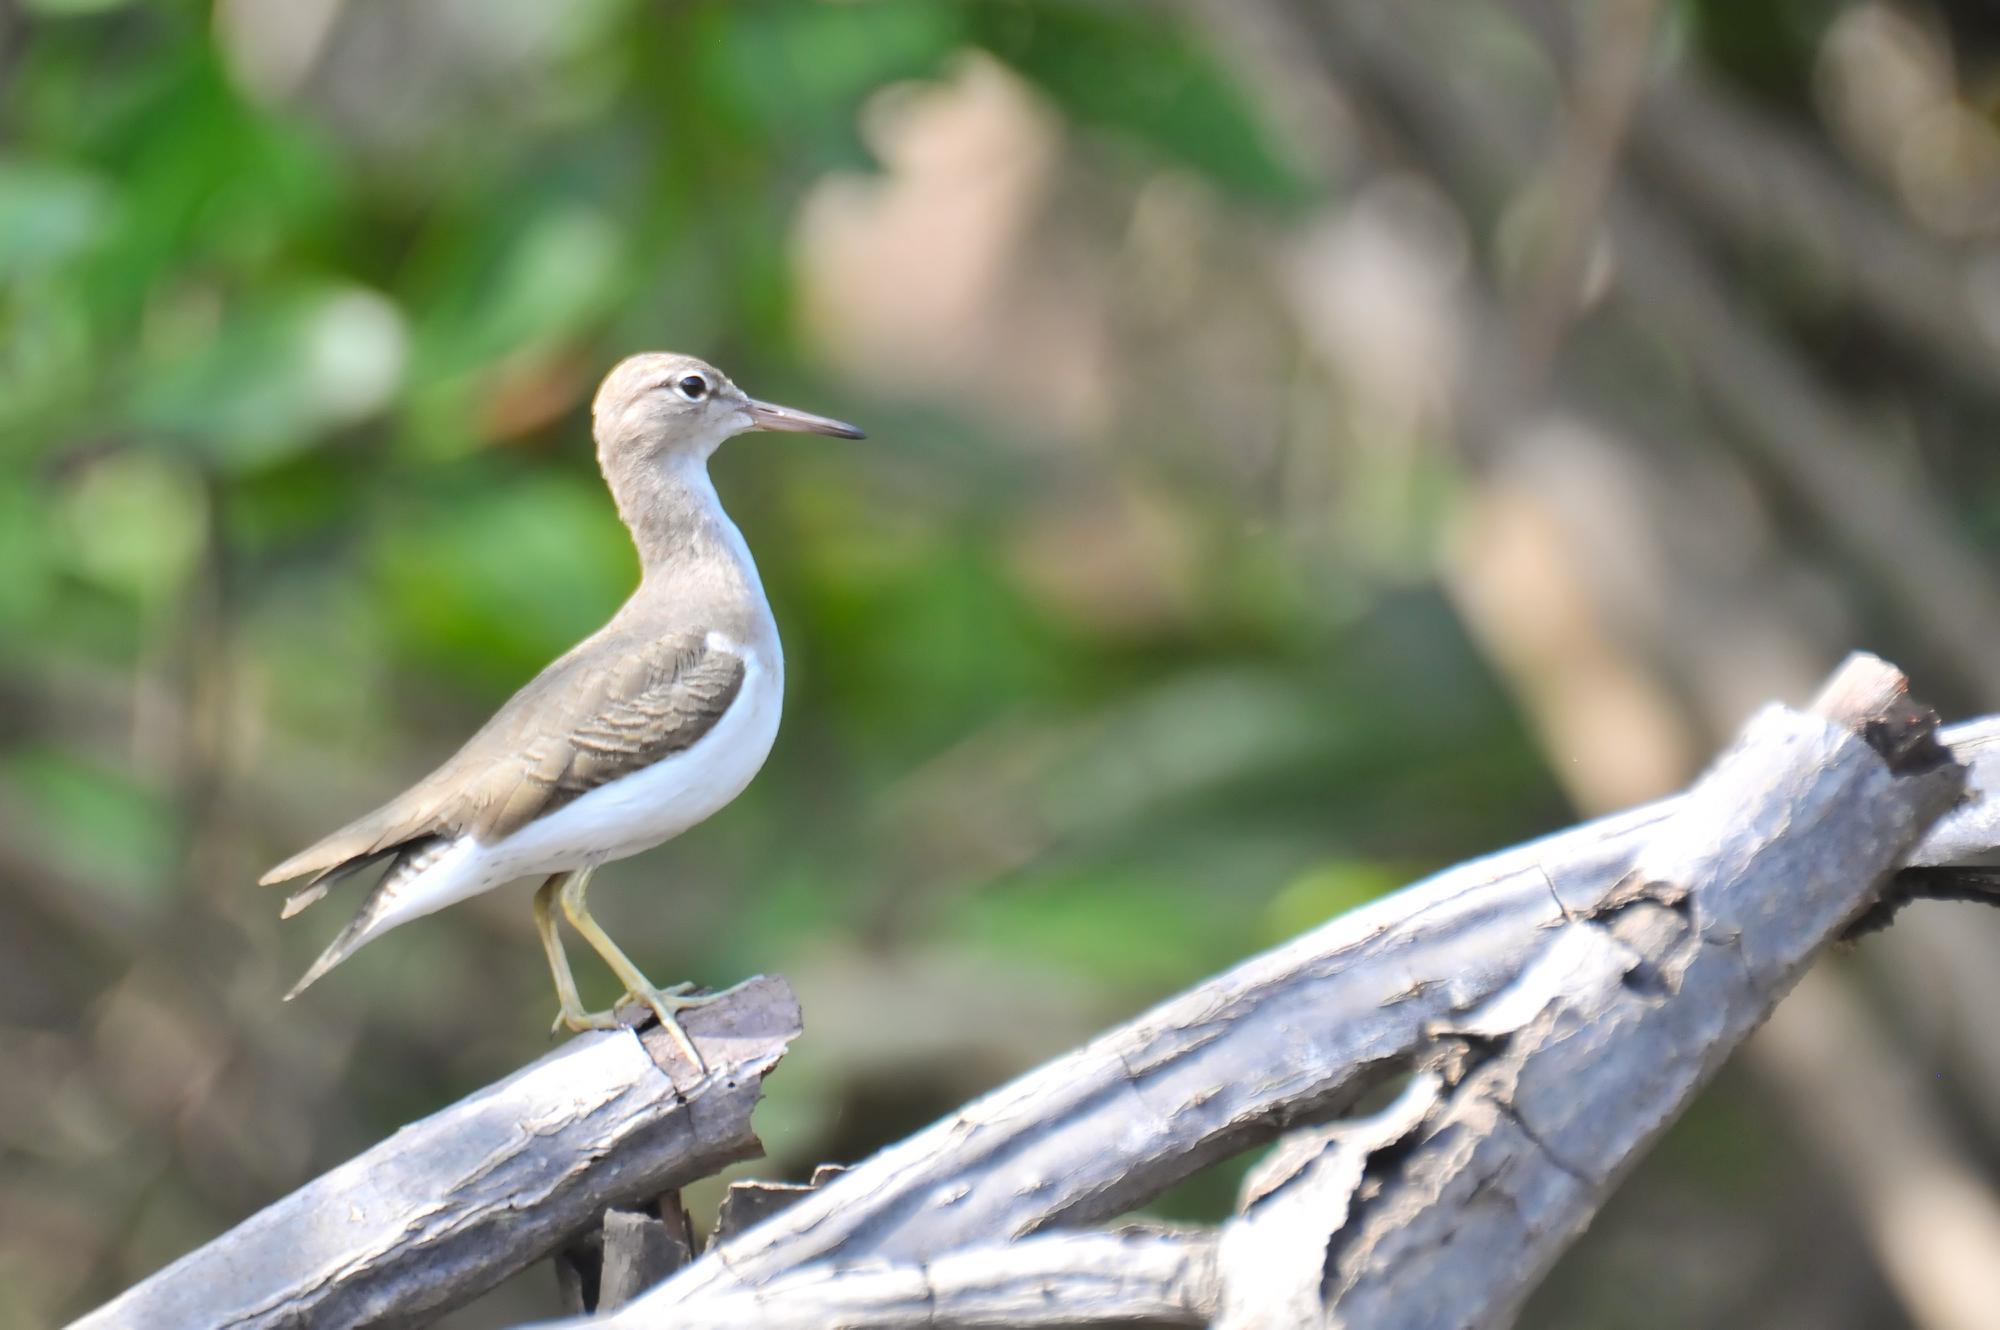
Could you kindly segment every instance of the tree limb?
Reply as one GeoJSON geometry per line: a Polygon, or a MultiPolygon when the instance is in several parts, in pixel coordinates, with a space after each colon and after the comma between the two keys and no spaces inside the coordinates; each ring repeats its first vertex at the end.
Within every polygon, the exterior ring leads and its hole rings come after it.
{"type": "MultiPolygon", "coordinates": [[[[1632,870],[1685,886],[1712,871],[1723,903],[1744,917],[1738,946],[1700,941],[1698,982],[1717,984],[1732,1025],[1714,1036],[1725,1049],[1747,1028],[1746,1002],[1783,991],[1805,935],[1831,935],[1868,904],[1881,873],[1901,862],[1951,862],[1973,844],[1987,849],[1997,812],[1978,799],[1942,822],[1912,853],[1909,845],[1956,793],[1958,770],[1937,751],[1917,799],[1874,751],[1828,721],[1772,708],[1751,725],[1745,745],[1721,767],[1737,785],[1705,783],[1694,792],[1454,869],[1339,919],[1194,988],[862,1163],[765,1223],[720,1245],[609,1323],[626,1327],[673,1325],[698,1302],[756,1288],[794,1269],[829,1262],[919,1262],[939,1253],[1115,1217],[1215,1160],[1270,1138],[1292,1123],[1334,1118],[1366,1090],[1436,1048],[1442,1033],[1476,1043],[1462,1023],[1511,991],[1520,1002],[1526,975],[1546,986],[1588,960],[1597,976],[1641,945],[1608,922],[1588,933],[1586,954],[1550,956],[1568,924],[1674,915],[1667,898],[1635,898],[1632,870]],[[1815,915],[1780,921],[1753,915],[1781,870],[1810,869],[1815,915]],[[1716,853],[1743,857],[1734,876],[1694,857],[1693,826],[1716,829],[1716,853]],[[1743,799],[1758,771],[1774,782],[1765,804],[1743,799]]],[[[1974,772],[2000,778],[1999,720],[1950,732],[1967,741],[1974,772]]],[[[1704,1068],[1697,1041],[1679,1048],[1678,1075],[1704,1068]]],[[[1663,1109],[1628,1130],[1647,1133],[1671,1115],[1663,1109]]]]}
{"type": "Polygon", "coordinates": [[[797,1003],[784,980],[760,977],[685,1019],[710,1069],[697,1075],[657,1027],[581,1035],[506,1079],[421,1120],[272,1205],[80,1320],[77,1330],[140,1326],[398,1326],[420,1324],[473,1297],[547,1254],[613,1203],[658,1194],[762,1152],[749,1120],[766,1075],[801,1029],[797,1003]]]}
{"type": "Polygon", "coordinates": [[[921,1261],[814,1265],[759,1286],[703,1300],[673,1311],[670,1323],[679,1330],[967,1330],[1009,1327],[1021,1330],[1106,1324],[1169,1326],[1207,1326],[1216,1306],[1214,1234],[1197,1231],[1134,1230],[1119,1232],[1038,1235],[1018,1242],[979,1245],[921,1261]]]}
{"type": "MultiPolygon", "coordinates": [[[[1959,773],[1878,662],[1862,662],[1820,704],[1847,717],[1847,727],[1773,707],[1695,791],[1450,870],[1242,964],[865,1162],[733,1239],[598,1325],[692,1325],[691,1315],[750,1315],[779,1280],[818,1315],[839,1302],[907,1318],[920,1291],[933,1318],[976,1310],[982,1287],[1096,1287],[1105,1315],[1161,1286],[1092,1284],[1074,1249],[1020,1242],[1038,1230],[1108,1219],[1205,1166],[1304,1122],[1332,1119],[1386,1077],[1421,1064],[1462,1132],[1510,1125],[1527,1144],[1561,1140],[1543,1167],[1580,1173],[1601,1190],[1659,1126],[1810,953],[1804,939],[1835,933],[1871,902],[1873,881],[1898,862],[1933,868],[1975,862],[1999,841],[2000,807],[1977,791],[2000,786],[2000,718],[1946,731],[1975,793],[1908,848],[1955,790],[1959,773]],[[1639,1004],[1599,1032],[1610,1052],[1667,1049],[1648,1112],[1575,1119],[1542,1102],[1509,1116],[1493,1108],[1496,1076],[1520,1105],[1541,1072],[1593,1044],[1559,1022],[1579,996],[1639,1004]],[[1650,1013],[1661,993],[1709,990],[1728,1019],[1689,1031],[1650,1013]],[[1713,924],[1693,935],[1684,906],[1713,877],[1713,924]],[[1796,879],[1814,892],[1788,904],[1780,889],[1796,879]],[[1705,856],[1694,851],[1702,827],[1716,835],[1705,856]]],[[[675,1087],[639,1039],[623,1032],[578,1040],[498,1085],[415,1125],[130,1291],[82,1324],[410,1324],[464,1300],[586,1227],[608,1203],[659,1194],[756,1150],[746,1122],[760,1080],[797,1029],[797,1010],[782,982],[762,980],[692,1018],[715,1074],[675,1087]]],[[[1193,1272],[1177,1305],[1202,1306],[1193,1272]]]]}
{"type": "Polygon", "coordinates": [[[1819,704],[1839,719],[1769,710],[1649,837],[1618,889],[1556,930],[1514,984],[1440,1027],[1424,1069],[1396,1107],[1373,1123],[1335,1128],[1281,1152],[1258,1179],[1241,1228],[1224,1239],[1222,1328],[1306,1324],[1396,1328],[1505,1325],[1554,1260],[1584,1228],[1631,1165],[1772,1009],[1962,787],[1963,769],[1936,754],[1933,721],[1911,718],[1892,671],[1865,659],[1849,664],[1819,704]]]}

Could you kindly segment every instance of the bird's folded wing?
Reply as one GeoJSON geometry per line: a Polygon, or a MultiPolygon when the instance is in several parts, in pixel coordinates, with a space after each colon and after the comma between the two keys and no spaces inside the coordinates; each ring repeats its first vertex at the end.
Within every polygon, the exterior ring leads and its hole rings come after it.
{"type": "Polygon", "coordinates": [[[470,834],[489,844],[590,791],[689,747],[711,730],[740,694],[747,666],[742,654],[708,635],[686,634],[635,641],[599,637],[561,658],[514,696],[454,757],[406,793],[272,869],[262,880],[271,883],[311,873],[336,874],[345,866],[420,837],[470,834]]]}
{"type": "Polygon", "coordinates": [[[474,772],[465,788],[462,827],[489,844],[588,792],[688,748],[711,730],[740,694],[746,667],[741,655],[701,639],[683,638],[654,643],[647,653],[613,659],[570,683],[563,708],[540,708],[523,719],[517,734],[503,745],[514,757],[474,772]]]}

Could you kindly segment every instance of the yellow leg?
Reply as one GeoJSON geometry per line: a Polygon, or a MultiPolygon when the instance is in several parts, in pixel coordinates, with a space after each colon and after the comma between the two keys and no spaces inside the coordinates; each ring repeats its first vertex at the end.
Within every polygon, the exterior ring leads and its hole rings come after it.
{"type": "Polygon", "coordinates": [[[553,907],[559,890],[570,874],[551,875],[537,890],[533,898],[533,911],[536,928],[549,964],[560,1004],[560,1012],[552,1026],[552,1033],[565,1027],[578,1031],[594,1028],[604,1028],[616,1023],[615,1012],[589,1013],[583,1007],[558,929],[553,907]]]}
{"type": "MultiPolygon", "coordinates": [[[[682,996],[693,985],[683,984],[664,989],[655,986],[621,950],[587,911],[586,894],[592,870],[587,868],[564,876],[557,893],[563,913],[578,933],[596,950],[626,989],[628,996],[646,1004],[699,1070],[706,1071],[705,1062],[674,1014],[679,1010],[703,1004],[706,999],[682,996]]],[[[597,1013],[595,1017],[614,1013],[597,1013]]]]}

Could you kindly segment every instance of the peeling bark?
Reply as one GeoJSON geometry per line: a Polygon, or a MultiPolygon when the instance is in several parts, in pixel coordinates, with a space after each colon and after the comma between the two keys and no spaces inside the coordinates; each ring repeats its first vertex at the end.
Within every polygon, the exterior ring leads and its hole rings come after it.
{"type": "Polygon", "coordinates": [[[147,1279],[77,1323],[92,1330],[134,1327],[399,1326],[420,1324],[492,1287],[589,1225],[612,1203],[658,1194],[762,1152],[749,1121],[763,1080],[801,1028],[797,1004],[784,981],[763,977],[688,1015],[684,1024],[702,1050],[710,1071],[698,1075],[659,1029],[596,1032],[575,1038],[518,1073],[402,1130],[147,1279]]]}
{"type": "Polygon", "coordinates": [[[1043,1235],[1012,1243],[977,1246],[924,1261],[816,1265],[790,1273],[755,1289],[742,1290],[675,1310],[665,1323],[683,1330],[988,1330],[997,1326],[1033,1330],[1096,1325],[1205,1326],[1215,1311],[1215,1239],[1211,1233],[1129,1229],[1123,1232],[1043,1235]]]}
{"type": "MultiPolygon", "coordinates": [[[[636,1304],[627,1325],[663,1324],[666,1307],[762,1283],[800,1265],[871,1257],[904,1261],[983,1242],[1108,1219],[1143,1203],[1211,1162],[1273,1138],[1295,1123],[1330,1120],[1540,965],[1595,966],[1634,988],[1664,981],[1619,930],[1640,928],[1639,917],[1618,925],[1660,881],[1686,891],[1698,865],[1656,858],[1661,840],[1705,825],[1722,838],[1714,852],[1759,865],[1778,836],[1810,883],[1852,880],[1839,920],[1766,918],[1756,896],[1729,895],[1737,936],[1716,939],[1701,982],[1723,978],[1752,993],[1785,983],[1765,948],[1850,919],[1871,901],[1884,872],[1900,863],[1947,863],[1995,844],[2000,808],[1980,797],[1919,836],[1955,795],[1957,775],[1932,777],[1921,817],[1879,756],[1842,725],[1773,707],[1754,723],[1747,739],[1771,784],[1760,804],[1746,788],[1712,785],[1453,869],[1345,916],[1188,991],[864,1162],[773,1219],[721,1245],[636,1304]],[[1549,947],[1568,923],[1602,919],[1583,946],[1549,947]]],[[[2000,784],[2000,720],[1944,732],[1980,786],[2000,784]]]]}
{"type": "Polygon", "coordinates": [[[1871,904],[1877,884],[1961,789],[1963,772],[1934,745],[1931,725],[1874,662],[1855,663],[1820,701],[1841,721],[1771,709],[1653,832],[1618,887],[1556,930],[1518,979],[1458,1019],[1441,1024],[1424,1073],[1390,1114],[1287,1144],[1282,1184],[1261,1181],[1223,1243],[1224,1327],[1484,1327],[1505,1325],[1551,1264],[1588,1223],[1627,1170],[1851,918],[1871,904]]]}
{"type": "MultiPolygon", "coordinates": [[[[1878,903],[1940,892],[1935,874],[1979,864],[2000,837],[2000,807],[1980,791],[2000,782],[2000,719],[1945,731],[1949,754],[1888,666],[1860,657],[1821,699],[1822,716],[1769,708],[1690,793],[1453,869],[1243,963],[814,1188],[742,1187],[736,1217],[749,1225],[596,1326],[1181,1324],[1482,1326],[1501,1323],[1642,1151],[1824,946],[1878,903]],[[1332,1120],[1389,1076],[1412,1081],[1388,1113],[1293,1137],[1253,1181],[1240,1218],[1217,1234],[1045,1233],[1115,1216],[1214,1161],[1304,1124],[1332,1120]],[[1902,864],[1923,872],[1881,887],[1902,864]]],[[[738,1027],[725,1055],[704,1023],[772,1006],[742,996],[691,1018],[718,1073],[629,1115],[619,1086],[666,1080],[629,1034],[583,1041],[379,1147],[131,1292],[87,1323],[408,1324],[455,1303],[584,1228],[611,1202],[658,1194],[740,1155],[756,1083],[797,1028],[787,989],[784,1019],[738,1027]],[[351,1234],[328,1220],[346,1194],[370,1194],[384,1208],[351,1234]],[[518,1141],[577,1133],[557,1150],[573,1167],[535,1172],[518,1141]],[[369,1172],[419,1146],[438,1166],[404,1179],[369,1172]],[[351,1249],[401,1217],[401,1237],[351,1249]]],[[[656,1271],[644,1225],[630,1225],[621,1296],[656,1271]]]]}

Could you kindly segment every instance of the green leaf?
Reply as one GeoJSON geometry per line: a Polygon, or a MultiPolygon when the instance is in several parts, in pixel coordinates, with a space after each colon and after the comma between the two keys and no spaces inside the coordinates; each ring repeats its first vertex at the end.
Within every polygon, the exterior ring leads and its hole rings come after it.
{"type": "Polygon", "coordinates": [[[380,575],[398,637],[411,653],[444,673],[471,679],[496,692],[516,685],[604,622],[633,584],[636,562],[628,539],[598,484],[579,477],[549,475],[501,481],[487,475],[478,484],[461,475],[459,484],[432,483],[419,501],[400,507],[381,547],[380,575]]]}
{"type": "Polygon", "coordinates": [[[527,345],[545,345],[575,334],[614,302],[623,261],[622,237],[610,218],[590,205],[557,195],[507,210],[461,237],[464,255],[442,278],[435,305],[420,324],[420,359],[425,372],[448,374],[476,368],[527,345]]]}
{"type": "Polygon", "coordinates": [[[112,218],[116,202],[114,191],[94,173],[63,166],[19,160],[0,161],[0,278],[18,277],[58,265],[89,250],[102,238],[112,218]]]}
{"type": "Polygon", "coordinates": [[[382,295],[360,287],[313,284],[293,287],[251,305],[208,334],[196,309],[184,336],[164,338],[141,363],[129,421],[135,428],[191,442],[230,469],[262,466],[307,446],[323,433],[367,419],[387,407],[402,381],[407,340],[400,310],[382,295]]]}
{"type": "Polygon", "coordinates": [[[0,567],[7,571],[0,579],[0,640],[21,640],[14,630],[27,625],[50,605],[54,591],[47,516],[39,495],[18,484],[0,484],[0,567]]]}
{"type": "Polygon", "coordinates": [[[134,0],[24,0],[23,8],[31,14],[50,19],[99,15],[129,6],[134,0]]]}
{"type": "Polygon", "coordinates": [[[160,599],[181,589],[202,555],[207,536],[207,503],[199,475],[181,458],[162,452],[131,451],[108,457],[90,466],[63,495],[60,506],[65,551],[73,570],[107,588],[143,601],[160,599]]]}
{"type": "Polygon", "coordinates": [[[927,1],[886,0],[876,3],[739,6],[728,10],[719,45],[701,66],[708,80],[704,92],[716,102],[729,105],[791,159],[816,167],[864,167],[874,165],[858,135],[855,119],[863,102],[887,83],[938,76],[949,57],[965,43],[963,22],[956,8],[927,1]]]}
{"type": "Polygon", "coordinates": [[[1266,935],[1273,940],[1293,937],[1359,907],[1399,887],[1415,875],[1379,862],[1348,860],[1329,860],[1313,867],[1286,885],[1266,907],[1266,935]]]}
{"type": "Polygon", "coordinates": [[[1268,203],[1287,204],[1303,202],[1311,194],[1301,173],[1281,155],[1263,116],[1236,81],[1198,40],[1181,26],[1141,10],[1049,0],[989,0],[967,10],[976,41],[1042,89],[1069,116],[1084,125],[1106,129],[1204,175],[1233,192],[1268,203]]]}
{"type": "Polygon", "coordinates": [[[1107,866],[1099,870],[992,887],[965,901],[953,923],[957,935],[999,953],[1072,968],[1080,974],[1134,989],[1164,989],[1216,968],[1256,945],[1253,913],[1204,885],[1107,866]]]}
{"type": "Polygon", "coordinates": [[[138,898],[157,896],[172,883],[178,861],[176,822],[173,810],[153,791],[127,775],[86,763],[53,749],[37,747],[17,751],[0,758],[0,797],[12,815],[9,820],[36,848],[81,881],[114,894],[138,898]]]}

